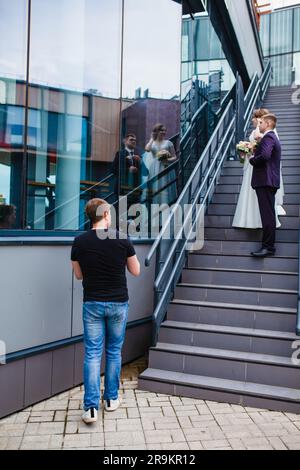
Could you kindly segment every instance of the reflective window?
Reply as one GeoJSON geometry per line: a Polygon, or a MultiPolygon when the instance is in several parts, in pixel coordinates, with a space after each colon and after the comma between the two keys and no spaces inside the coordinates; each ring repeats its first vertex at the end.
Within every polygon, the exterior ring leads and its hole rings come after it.
{"type": "Polygon", "coordinates": [[[269,56],[270,54],[269,48],[270,44],[270,20],[271,16],[269,15],[263,15],[260,20],[261,21],[260,32],[260,37],[263,50],[264,56],[269,56]]]}
{"type": "Polygon", "coordinates": [[[293,65],[295,68],[295,82],[297,86],[300,86],[300,52],[294,54],[294,61],[293,65]]]}
{"type": "Polygon", "coordinates": [[[84,207],[87,201],[93,197],[107,197],[114,194],[112,177],[103,183],[104,178],[109,174],[114,155],[119,147],[120,99],[122,12],[122,0],[99,1],[95,0],[54,0],[47,2],[32,0],[30,66],[30,102],[28,136],[27,144],[30,150],[28,157],[28,182],[27,225],[28,229],[83,230],[88,226],[84,213],[84,207]]]}
{"type": "Polygon", "coordinates": [[[300,7],[294,9],[294,51],[300,51],[300,7]]]}
{"type": "Polygon", "coordinates": [[[120,185],[120,194],[127,196],[129,206],[141,202],[148,207],[153,203],[160,204],[164,203],[171,204],[176,201],[178,193],[177,189],[180,122],[180,81],[181,31],[182,7],[178,3],[168,0],[124,0],[123,75],[122,92],[123,100],[122,123],[122,139],[121,146],[115,157],[115,163],[118,168],[120,185]],[[160,160],[160,154],[167,155],[165,161],[160,160]],[[161,131],[154,131],[159,123],[161,131]]]}
{"type": "Polygon", "coordinates": [[[292,9],[275,12],[271,17],[271,34],[270,55],[273,55],[292,51],[292,35],[291,33],[293,25],[293,13],[292,9]]]}
{"type": "Polygon", "coordinates": [[[1,33],[0,50],[0,229],[20,228],[21,208],[22,170],[24,150],[23,145],[24,141],[25,105],[24,83],[26,72],[27,23],[27,2],[23,0],[0,0],[0,29],[1,33]]]}
{"type": "Polygon", "coordinates": [[[292,78],[292,74],[293,54],[286,54],[279,56],[271,57],[271,63],[273,70],[273,76],[271,84],[273,86],[287,86],[291,84],[292,78]]]}
{"type": "Polygon", "coordinates": [[[185,18],[183,22],[183,38],[182,61],[182,81],[183,85],[182,94],[189,90],[190,84],[185,83],[186,81],[196,77],[208,85],[211,75],[215,73],[221,73],[221,91],[229,91],[235,82],[235,77],[222,49],[222,45],[213,27],[209,17],[205,14],[197,14],[194,22],[189,18],[185,18]]]}
{"type": "Polygon", "coordinates": [[[85,202],[94,197],[104,198],[117,206],[118,195],[129,195],[128,202],[157,200],[171,203],[177,196],[180,119],[181,4],[172,0],[30,0],[0,0],[0,25],[2,36],[0,44],[0,228],[12,228],[34,230],[85,230],[89,225],[84,213],[85,202]],[[163,139],[170,161],[160,162],[149,147],[153,130],[159,122],[166,130],[163,139]],[[132,145],[133,166],[128,158],[123,166],[124,150],[132,145]],[[158,166],[149,171],[150,155],[158,166]],[[30,38],[27,37],[27,24],[30,18],[30,38]]]}
{"type": "Polygon", "coordinates": [[[295,77],[297,85],[299,83],[300,67],[297,53],[300,53],[300,8],[296,7],[273,12],[272,14],[263,16],[261,20],[261,26],[260,35],[265,56],[270,57],[273,68],[273,75],[271,83],[272,86],[284,86],[291,85],[295,77]],[[292,72],[294,68],[295,73],[292,72]]]}

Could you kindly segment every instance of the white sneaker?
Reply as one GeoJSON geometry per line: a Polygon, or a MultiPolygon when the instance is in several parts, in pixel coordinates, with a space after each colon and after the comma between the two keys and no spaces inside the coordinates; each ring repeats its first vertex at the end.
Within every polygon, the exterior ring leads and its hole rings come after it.
{"type": "Polygon", "coordinates": [[[82,419],[86,424],[90,424],[96,422],[98,418],[98,413],[96,409],[94,408],[90,408],[89,410],[85,411],[82,415],[82,419]]]}
{"type": "Polygon", "coordinates": [[[114,400],[105,400],[105,410],[109,412],[112,412],[118,409],[121,404],[121,400],[122,399],[118,398],[114,400]]]}

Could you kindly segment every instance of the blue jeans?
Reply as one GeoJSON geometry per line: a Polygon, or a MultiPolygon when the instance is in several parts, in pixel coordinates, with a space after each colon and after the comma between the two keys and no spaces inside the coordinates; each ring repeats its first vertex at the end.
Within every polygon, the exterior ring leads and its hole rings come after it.
{"type": "Polygon", "coordinates": [[[121,351],[125,336],[126,326],[128,315],[128,302],[124,303],[115,303],[90,301],[83,304],[84,344],[85,348],[84,369],[84,385],[85,389],[84,402],[84,409],[96,408],[98,411],[100,398],[100,370],[102,353],[105,339],[106,364],[105,367],[105,383],[104,400],[114,400],[118,398],[119,383],[121,370],[121,351]]]}

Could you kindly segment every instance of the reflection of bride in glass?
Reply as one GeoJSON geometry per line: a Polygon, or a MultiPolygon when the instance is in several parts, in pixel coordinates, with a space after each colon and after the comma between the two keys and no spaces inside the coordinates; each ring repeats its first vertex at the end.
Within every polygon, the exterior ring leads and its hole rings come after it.
{"type": "Polygon", "coordinates": [[[152,203],[163,204],[163,203],[170,204],[174,203],[177,197],[176,172],[174,168],[168,171],[168,167],[177,160],[175,149],[173,143],[165,138],[167,130],[165,126],[161,124],[157,124],[153,129],[151,138],[145,148],[146,152],[143,156],[143,162],[148,171],[147,180],[148,184],[148,188],[143,195],[143,199],[149,194],[152,196],[151,201],[152,203]]]}

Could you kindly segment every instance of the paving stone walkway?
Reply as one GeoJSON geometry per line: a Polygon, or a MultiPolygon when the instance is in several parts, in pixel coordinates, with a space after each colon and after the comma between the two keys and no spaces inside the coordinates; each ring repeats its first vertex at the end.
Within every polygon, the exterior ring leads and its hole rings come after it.
{"type": "Polygon", "coordinates": [[[140,449],[155,450],[240,450],[244,449],[253,450],[259,449],[274,450],[300,450],[300,415],[276,412],[199,400],[146,392],[137,389],[137,376],[145,367],[145,360],[141,359],[122,368],[121,390],[123,396],[122,407],[113,413],[101,412],[97,423],[87,426],[80,419],[82,413],[81,406],[83,395],[83,387],[78,387],[19,412],[0,421],[0,450],[17,449],[83,449],[106,450],[136,450],[140,449]]]}

